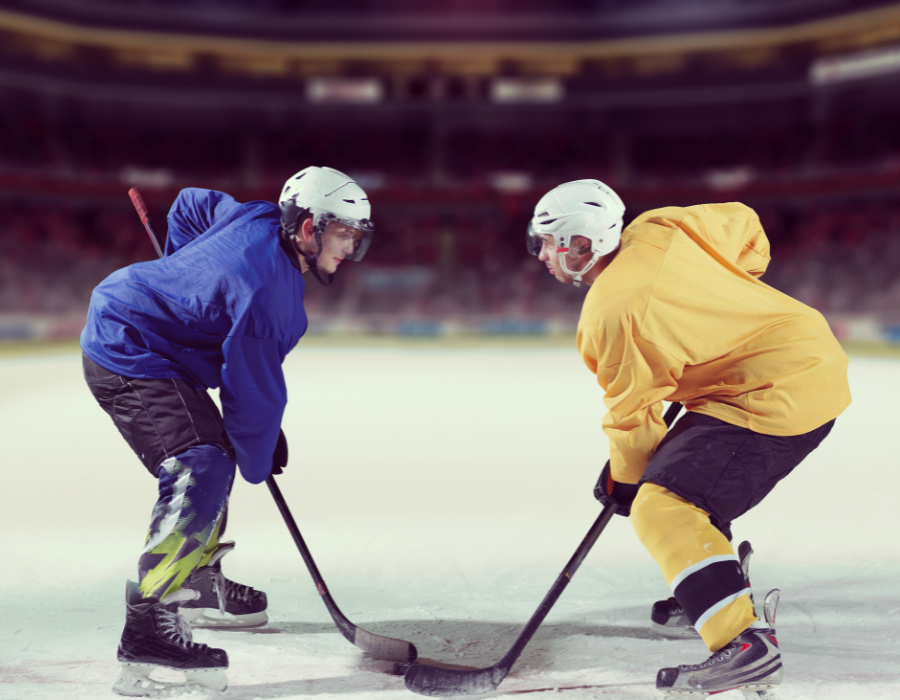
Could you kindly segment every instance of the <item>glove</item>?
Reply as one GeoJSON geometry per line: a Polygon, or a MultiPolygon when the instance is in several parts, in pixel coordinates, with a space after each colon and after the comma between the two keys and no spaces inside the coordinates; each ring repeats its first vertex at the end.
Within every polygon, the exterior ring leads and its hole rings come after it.
{"type": "Polygon", "coordinates": [[[288,447],[286,437],[282,429],[280,430],[273,456],[272,474],[282,474],[284,469],[288,463],[288,447]]]}
{"type": "Polygon", "coordinates": [[[623,516],[629,517],[632,504],[637,494],[640,484],[625,484],[616,482],[612,479],[609,460],[602,471],[599,479],[594,489],[594,496],[605,506],[614,503],[618,506],[616,513],[623,516]]]}

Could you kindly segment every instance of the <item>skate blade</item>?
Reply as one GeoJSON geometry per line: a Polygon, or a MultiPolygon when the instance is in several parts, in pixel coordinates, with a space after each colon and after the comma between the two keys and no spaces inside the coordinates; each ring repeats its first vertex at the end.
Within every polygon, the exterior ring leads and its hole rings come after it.
{"type": "Polygon", "coordinates": [[[701,635],[692,627],[668,627],[651,621],[650,631],[659,636],[670,639],[699,639],[701,635]]]}
{"type": "Polygon", "coordinates": [[[745,700],[779,700],[779,696],[775,691],[776,685],[764,686],[750,686],[740,689],[743,695],[745,700]]]}
{"type": "Polygon", "coordinates": [[[111,689],[117,694],[130,697],[168,698],[196,690],[209,691],[220,693],[227,689],[227,680],[223,668],[197,669],[171,669],[184,674],[187,679],[183,682],[170,682],[151,679],[150,674],[161,666],[153,664],[129,663],[125,662],[121,666],[119,675],[111,689]]]}
{"type": "Polygon", "coordinates": [[[179,608],[179,613],[193,628],[253,628],[265,625],[269,620],[265,611],[243,615],[221,614],[218,610],[209,608],[183,608],[179,608]]]}
{"type": "Polygon", "coordinates": [[[743,694],[744,700],[779,700],[779,696],[775,691],[777,684],[770,685],[758,685],[736,688],[710,691],[702,690],[680,689],[659,689],[659,700],[686,700],[703,698],[708,696],[725,692],[729,690],[739,690],[743,694]]]}

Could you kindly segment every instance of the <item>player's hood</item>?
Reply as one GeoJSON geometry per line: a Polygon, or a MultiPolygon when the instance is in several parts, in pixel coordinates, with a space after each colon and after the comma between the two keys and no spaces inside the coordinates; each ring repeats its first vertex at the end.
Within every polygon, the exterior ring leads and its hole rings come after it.
{"type": "Polygon", "coordinates": [[[734,202],[728,203],[698,205],[684,208],[678,207],[669,207],[648,211],[636,218],[625,230],[622,235],[623,247],[633,240],[639,239],[652,244],[654,238],[660,241],[660,247],[668,248],[670,238],[680,232],[686,234],[712,256],[729,266],[734,266],[758,279],[765,272],[770,261],[770,246],[756,212],[743,204],[734,202]]]}

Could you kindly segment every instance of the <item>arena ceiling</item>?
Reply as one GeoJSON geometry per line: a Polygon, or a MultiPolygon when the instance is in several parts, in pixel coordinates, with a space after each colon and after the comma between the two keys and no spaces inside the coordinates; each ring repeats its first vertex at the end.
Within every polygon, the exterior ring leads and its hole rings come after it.
{"type": "Polygon", "coordinates": [[[300,41],[404,41],[441,40],[564,41],[668,35],[674,33],[790,26],[896,4],[888,0],[428,0],[199,0],[12,0],[2,4],[27,15],[86,27],[300,41]]]}
{"type": "Polygon", "coordinates": [[[775,64],[799,53],[809,57],[900,42],[900,3],[869,0],[639,0],[628,3],[617,0],[568,0],[559,4],[535,0],[524,3],[528,11],[499,12],[513,3],[508,0],[446,0],[430,12],[404,10],[412,2],[387,2],[394,12],[375,12],[370,0],[356,0],[327,4],[344,12],[295,11],[287,1],[253,3],[243,0],[219,3],[148,1],[116,4],[107,0],[23,0],[5,3],[0,12],[0,34],[5,56],[25,56],[49,63],[106,63],[153,71],[191,72],[201,66],[227,73],[277,77],[354,74],[391,75],[443,74],[452,75],[573,75],[585,70],[641,75],[675,72],[693,57],[713,54],[727,65],[752,67],[775,64]]]}

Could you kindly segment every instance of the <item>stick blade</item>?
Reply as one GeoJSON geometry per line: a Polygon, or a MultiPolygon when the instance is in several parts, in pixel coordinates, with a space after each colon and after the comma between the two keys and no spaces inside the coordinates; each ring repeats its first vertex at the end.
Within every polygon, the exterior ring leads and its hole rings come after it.
{"type": "Polygon", "coordinates": [[[418,694],[433,697],[447,697],[485,694],[494,691],[506,676],[506,672],[496,665],[484,669],[468,670],[447,669],[419,664],[412,664],[404,675],[404,682],[407,689],[418,694]]]}
{"type": "Polygon", "coordinates": [[[323,601],[332,618],[342,635],[352,644],[366,652],[383,659],[398,662],[411,663],[417,659],[417,649],[413,644],[405,641],[374,634],[357,626],[344,616],[323,584],[319,584],[318,588],[323,601]]]}
{"type": "Polygon", "coordinates": [[[386,660],[398,662],[414,662],[418,656],[416,647],[411,643],[405,641],[377,635],[360,628],[356,627],[354,631],[354,636],[352,643],[359,648],[373,655],[386,660]]]}

